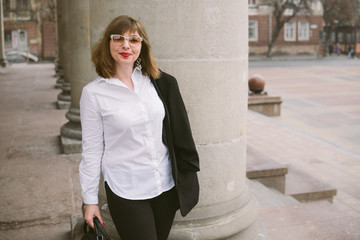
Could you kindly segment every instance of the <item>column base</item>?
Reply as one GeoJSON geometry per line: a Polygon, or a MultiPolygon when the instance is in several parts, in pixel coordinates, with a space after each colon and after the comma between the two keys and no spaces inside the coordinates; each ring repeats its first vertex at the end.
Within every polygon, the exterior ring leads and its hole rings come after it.
{"type": "Polygon", "coordinates": [[[55,64],[54,69],[55,72],[54,77],[58,78],[60,75],[60,71],[62,71],[62,69],[59,62],[59,58],[57,56],[54,61],[54,66],[55,64]]]}
{"type": "MultiPolygon", "coordinates": [[[[106,197],[104,198],[99,198],[99,202],[98,204],[102,218],[105,223],[105,227],[104,225],[105,230],[109,236],[111,240],[120,240],[120,238],[113,222],[108,208],[107,201],[106,197]]],[[[76,213],[72,215],[70,220],[71,222],[71,240],[81,240],[81,239],[84,234],[84,222],[83,218],[85,211],[84,204],[83,204],[81,213],[76,213]]],[[[105,193],[103,176],[101,174],[99,189],[99,195],[104,197],[106,193],[105,193]]]]}
{"type": "MultiPolygon", "coordinates": [[[[259,240],[266,240],[267,238],[267,232],[265,227],[261,221],[258,220],[239,233],[230,237],[223,239],[224,240],[246,240],[250,239],[259,240]]],[[[76,214],[72,214],[70,221],[71,227],[71,240],[81,240],[84,234],[84,223],[83,214],[81,213],[74,213],[76,214]]],[[[114,235],[116,236],[111,239],[118,239],[118,235],[114,235]]],[[[199,239],[197,238],[191,238],[194,239],[199,239]]],[[[116,232],[113,233],[116,234],[116,232]]]]}
{"type": "Polygon", "coordinates": [[[66,154],[70,154],[81,153],[82,151],[82,147],[81,140],[72,139],[65,137],[61,136],[61,143],[63,151],[66,154]]]}
{"type": "Polygon", "coordinates": [[[260,240],[266,240],[267,238],[267,232],[266,228],[262,222],[258,220],[252,224],[246,228],[246,229],[239,233],[235,235],[225,239],[223,240],[245,240],[249,239],[260,240]]]}
{"type": "Polygon", "coordinates": [[[64,78],[60,75],[57,79],[56,81],[55,88],[60,89],[61,89],[64,82],[64,78]]]}
{"type": "Polygon", "coordinates": [[[182,222],[174,222],[174,224],[169,237],[169,240],[203,240],[256,240],[259,232],[256,221],[258,214],[257,212],[258,208],[258,202],[248,191],[245,195],[249,196],[249,200],[238,208],[232,211],[219,216],[215,216],[211,218],[200,219],[196,220],[186,220],[182,222]]]}
{"type": "Polygon", "coordinates": [[[63,92],[59,94],[57,100],[57,108],[60,109],[70,109],[71,105],[71,96],[69,92],[63,92]]]}
{"type": "Polygon", "coordinates": [[[76,214],[72,214],[70,218],[71,230],[71,240],[81,240],[84,234],[84,224],[85,222],[82,213],[74,213],[76,214]]]}
{"type": "Polygon", "coordinates": [[[71,106],[71,87],[70,83],[67,82],[63,82],[61,89],[62,89],[62,92],[58,95],[57,99],[57,105],[59,109],[69,109],[71,106]]]}
{"type": "Polygon", "coordinates": [[[60,109],[69,109],[71,106],[71,102],[58,100],[57,103],[57,108],[60,109]]]}
{"type": "Polygon", "coordinates": [[[5,67],[8,66],[8,63],[6,59],[1,58],[0,61],[0,65],[1,67],[5,67]]]}
{"type": "MultiPolygon", "coordinates": [[[[245,240],[249,239],[260,240],[266,240],[267,238],[267,234],[265,226],[259,221],[257,221],[251,225],[246,229],[238,234],[235,235],[228,238],[222,240],[245,240]]],[[[82,213],[74,213],[76,214],[72,214],[70,221],[71,227],[71,240],[81,240],[84,234],[84,221],[82,213]]],[[[114,238],[117,239],[117,236],[114,238]]]]}
{"type": "Polygon", "coordinates": [[[69,121],[61,127],[60,131],[61,135],[61,142],[64,153],[66,154],[81,153],[82,151],[82,132],[80,120],[80,110],[77,108],[70,108],[70,110],[66,113],[66,117],[69,121]]]}

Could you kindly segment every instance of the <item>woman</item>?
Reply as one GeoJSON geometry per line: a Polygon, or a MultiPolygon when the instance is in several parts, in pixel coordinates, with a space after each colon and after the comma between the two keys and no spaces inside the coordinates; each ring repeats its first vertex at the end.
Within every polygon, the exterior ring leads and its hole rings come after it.
{"type": "Polygon", "coordinates": [[[79,171],[85,208],[85,221],[93,227],[93,217],[98,217],[103,224],[98,205],[98,195],[100,172],[102,170],[110,213],[119,234],[122,240],[158,240],[167,239],[171,228],[176,211],[180,208],[181,213],[184,217],[198,202],[199,188],[197,176],[199,169],[199,159],[192,136],[185,108],[175,78],[159,70],[151,52],[151,48],[144,28],[139,22],[128,16],[119,16],[110,22],[102,37],[92,50],[92,59],[99,77],[84,87],[80,102],[80,107],[82,130],[82,160],[80,164],[79,171]]]}

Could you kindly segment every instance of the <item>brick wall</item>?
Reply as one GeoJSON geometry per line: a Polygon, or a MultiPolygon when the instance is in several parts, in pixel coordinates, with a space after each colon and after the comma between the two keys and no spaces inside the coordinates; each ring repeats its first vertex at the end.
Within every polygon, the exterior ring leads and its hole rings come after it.
{"type": "Polygon", "coordinates": [[[269,16],[267,15],[258,15],[254,16],[249,16],[249,20],[257,20],[258,24],[258,41],[250,41],[249,44],[250,47],[255,46],[267,46],[269,41],[269,16]]]}
{"type": "Polygon", "coordinates": [[[28,51],[32,54],[37,56],[43,60],[53,60],[56,55],[56,32],[55,23],[49,21],[43,22],[40,30],[38,24],[38,23],[28,21],[26,22],[8,22],[4,23],[4,30],[18,30],[22,29],[27,31],[28,43],[28,51]]]}
{"type": "Polygon", "coordinates": [[[55,58],[56,54],[56,31],[54,22],[43,22],[42,27],[42,58],[51,60],[55,58]]]}
{"type": "Polygon", "coordinates": [[[28,44],[29,52],[34,55],[39,56],[41,55],[41,40],[37,27],[37,23],[33,22],[8,22],[4,23],[4,29],[7,30],[18,30],[20,29],[27,30],[28,44]]]}
{"type": "MultiPolygon", "coordinates": [[[[305,21],[309,22],[310,29],[309,34],[310,38],[306,41],[299,41],[297,36],[295,41],[284,41],[284,27],[281,31],[273,47],[273,51],[278,51],[285,52],[289,54],[293,55],[306,52],[314,55],[319,53],[320,49],[320,33],[323,29],[323,25],[322,16],[315,15],[313,16],[297,16],[291,20],[296,22],[301,21],[305,21]]],[[[249,49],[250,53],[255,54],[262,54],[267,51],[267,47],[269,43],[269,15],[250,15],[248,20],[257,20],[258,24],[258,41],[249,41],[249,49]]],[[[272,22],[273,27],[276,21],[273,17],[272,22]]],[[[296,28],[296,33],[298,30],[296,28]]]]}

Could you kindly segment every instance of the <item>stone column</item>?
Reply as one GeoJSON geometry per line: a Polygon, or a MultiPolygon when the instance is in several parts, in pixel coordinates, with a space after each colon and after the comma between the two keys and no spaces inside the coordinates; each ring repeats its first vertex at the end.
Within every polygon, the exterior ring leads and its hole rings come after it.
{"type": "Polygon", "coordinates": [[[65,52],[64,50],[64,46],[66,39],[63,37],[66,36],[62,33],[63,29],[61,23],[64,16],[62,12],[63,11],[63,5],[61,0],[57,0],[56,3],[56,8],[57,12],[56,17],[56,24],[57,54],[57,58],[56,60],[57,62],[55,66],[56,68],[56,72],[57,78],[55,87],[60,89],[64,81],[64,76],[63,65],[65,52]]]}
{"type": "Polygon", "coordinates": [[[57,107],[60,109],[66,109],[70,108],[71,102],[71,97],[70,92],[71,90],[69,78],[70,78],[69,61],[68,62],[69,55],[69,51],[70,41],[68,32],[71,27],[69,20],[68,11],[68,7],[70,0],[58,0],[57,3],[58,22],[59,50],[59,55],[60,65],[62,69],[60,76],[57,81],[56,86],[62,89],[62,92],[58,95],[57,100],[57,107]]]}
{"type": "MultiPolygon", "coordinates": [[[[56,37],[55,35],[56,43],[56,50],[54,62],[54,70],[55,72],[54,77],[58,80],[60,76],[60,68],[59,51],[59,42],[58,25],[58,13],[56,13],[55,18],[55,31],[56,37]]],[[[55,6],[58,11],[57,5],[57,2],[55,2],[55,6]]],[[[60,87],[56,83],[55,87],[58,88],[60,87]]]]}
{"type": "Polygon", "coordinates": [[[3,19],[4,21],[3,12],[3,2],[4,1],[0,0],[0,66],[5,67],[6,67],[8,63],[5,56],[4,45],[5,47],[4,38],[4,24],[3,19]]]}
{"type": "MultiPolygon", "coordinates": [[[[69,72],[72,74],[69,76],[71,85],[71,107],[66,114],[66,118],[70,121],[61,127],[61,140],[64,152],[67,153],[81,153],[81,141],[82,137],[80,119],[79,101],[83,87],[95,77],[91,77],[91,69],[92,67],[90,49],[90,25],[89,0],[71,0],[68,4],[68,13],[70,22],[75,24],[71,24],[68,29],[69,39],[69,56],[67,59],[69,63],[69,72]]],[[[68,71],[65,70],[65,76],[68,71]]]]}
{"type": "MultiPolygon", "coordinates": [[[[246,123],[248,88],[248,41],[247,37],[248,27],[247,1],[230,0],[226,2],[215,0],[179,1],[158,0],[154,1],[103,1],[91,0],[90,8],[91,18],[91,40],[92,46],[99,37],[109,21],[118,15],[127,14],[141,21],[145,26],[149,35],[154,54],[158,61],[162,70],[171,74],[177,78],[186,105],[194,136],[200,156],[201,170],[199,174],[200,188],[200,200],[198,204],[188,216],[184,218],[177,214],[169,239],[207,239],[257,239],[257,218],[258,204],[246,185],[246,123]]],[[[104,192],[100,191],[100,206],[107,226],[110,222],[106,206],[104,192]]],[[[111,233],[116,229],[110,228],[111,233]]]]}

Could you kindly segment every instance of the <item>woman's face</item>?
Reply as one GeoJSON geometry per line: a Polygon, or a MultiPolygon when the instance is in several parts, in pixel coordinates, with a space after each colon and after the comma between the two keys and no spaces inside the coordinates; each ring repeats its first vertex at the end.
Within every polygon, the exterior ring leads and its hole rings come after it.
{"type": "Polygon", "coordinates": [[[138,31],[134,32],[130,32],[128,31],[123,34],[120,35],[126,38],[125,39],[121,37],[119,39],[119,36],[114,36],[110,41],[110,52],[112,57],[116,63],[117,68],[118,67],[124,67],[127,65],[132,67],[134,63],[139,56],[141,51],[141,46],[142,46],[141,42],[142,41],[138,42],[135,40],[139,38],[130,38],[129,40],[129,37],[139,37],[138,31]]]}

